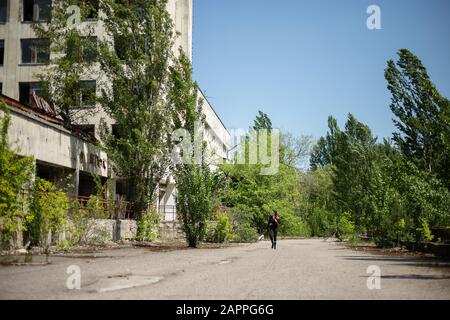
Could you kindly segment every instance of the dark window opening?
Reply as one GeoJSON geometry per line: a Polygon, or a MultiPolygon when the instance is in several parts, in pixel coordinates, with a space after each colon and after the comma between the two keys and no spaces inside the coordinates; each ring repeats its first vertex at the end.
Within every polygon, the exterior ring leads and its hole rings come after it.
{"type": "Polygon", "coordinates": [[[64,188],[69,187],[67,177],[74,174],[74,170],[68,168],[62,167],[37,160],[36,163],[36,176],[42,179],[44,179],[52,183],[59,188],[64,188]]]}
{"type": "Polygon", "coordinates": [[[0,23],[5,23],[7,19],[7,0],[0,0],[0,23]]]}
{"type": "Polygon", "coordinates": [[[117,180],[116,183],[116,191],[115,189],[116,195],[122,196],[126,196],[127,192],[127,186],[126,182],[121,180],[117,180]]]}
{"type": "Polygon", "coordinates": [[[94,20],[98,18],[99,2],[99,0],[86,0],[84,1],[87,6],[87,11],[86,18],[92,20],[94,20]]]}
{"type": "Polygon", "coordinates": [[[67,44],[67,55],[69,59],[75,61],[80,62],[92,62],[96,60],[97,56],[97,37],[83,37],[79,38],[72,38],[68,39],[67,44]]]}
{"type": "Polygon", "coordinates": [[[49,63],[49,57],[50,45],[48,39],[22,39],[21,41],[22,59],[22,63],[39,64],[45,64],[49,63]]]}
{"type": "Polygon", "coordinates": [[[129,48],[129,44],[124,36],[117,35],[114,39],[114,47],[117,57],[122,60],[126,60],[127,54],[127,48],[129,48]]]}
{"type": "Polygon", "coordinates": [[[95,136],[95,125],[75,125],[75,128],[83,133],[88,134],[95,136]]]}
{"type": "Polygon", "coordinates": [[[87,43],[84,44],[83,49],[83,57],[86,62],[91,62],[96,60],[97,56],[97,38],[95,37],[86,37],[87,43]]]}
{"type": "MultiPolygon", "coordinates": [[[[81,197],[88,197],[92,195],[97,195],[98,193],[96,182],[94,181],[93,176],[89,173],[84,172],[80,172],[79,177],[79,181],[78,196],[81,197]]],[[[102,188],[101,193],[101,198],[104,199],[106,198],[106,188],[102,188]]],[[[104,186],[106,182],[106,178],[100,176],[100,180],[102,187],[104,186]]]]}
{"type": "Polygon", "coordinates": [[[118,125],[114,124],[111,127],[111,134],[117,139],[121,139],[123,136],[120,132],[118,125]]]}
{"type": "Polygon", "coordinates": [[[49,21],[51,16],[51,0],[23,0],[23,21],[30,22],[36,22],[49,21]]]}
{"type": "Polygon", "coordinates": [[[4,63],[4,40],[0,40],[0,65],[1,67],[4,63]]]}
{"type": "Polygon", "coordinates": [[[38,96],[42,97],[43,93],[43,91],[42,87],[39,82],[23,82],[19,83],[19,101],[24,104],[31,105],[31,97],[33,93],[33,92],[38,96]]]}
{"type": "Polygon", "coordinates": [[[84,107],[92,107],[95,105],[96,95],[96,81],[82,81],[80,85],[81,91],[81,96],[80,94],[81,100],[79,106],[84,107]]]}

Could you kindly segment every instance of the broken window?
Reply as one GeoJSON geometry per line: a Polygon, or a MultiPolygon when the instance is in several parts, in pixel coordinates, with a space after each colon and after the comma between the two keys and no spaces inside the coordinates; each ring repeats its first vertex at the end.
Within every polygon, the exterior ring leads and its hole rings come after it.
{"type": "Polygon", "coordinates": [[[79,38],[72,38],[68,39],[67,44],[67,55],[69,59],[75,61],[80,62],[92,62],[96,60],[97,55],[96,51],[97,43],[97,37],[83,37],[79,38]]]}
{"type": "Polygon", "coordinates": [[[19,85],[19,101],[25,104],[30,105],[31,105],[31,97],[33,92],[38,96],[42,97],[43,93],[43,89],[39,82],[20,82],[19,85]]]}
{"type": "Polygon", "coordinates": [[[81,81],[80,84],[80,93],[78,106],[81,107],[93,107],[95,106],[96,94],[96,81],[94,80],[90,80],[88,81],[81,81]]]}
{"type": "Polygon", "coordinates": [[[21,39],[22,57],[22,63],[41,64],[45,64],[49,62],[49,49],[50,45],[48,39],[21,39]]]}
{"type": "Polygon", "coordinates": [[[97,57],[97,37],[86,37],[87,41],[88,41],[83,47],[83,55],[84,61],[89,62],[95,61],[97,57]]]}
{"type": "Polygon", "coordinates": [[[23,21],[30,22],[36,22],[49,21],[51,14],[51,0],[23,0],[23,21]]]}
{"type": "Polygon", "coordinates": [[[4,40],[0,40],[0,65],[1,67],[4,63],[4,40]]]}
{"type": "Polygon", "coordinates": [[[0,0],[0,23],[5,23],[7,19],[7,0],[0,0]]]}
{"type": "Polygon", "coordinates": [[[82,132],[86,134],[89,134],[95,136],[95,125],[75,125],[75,128],[82,132]]]}

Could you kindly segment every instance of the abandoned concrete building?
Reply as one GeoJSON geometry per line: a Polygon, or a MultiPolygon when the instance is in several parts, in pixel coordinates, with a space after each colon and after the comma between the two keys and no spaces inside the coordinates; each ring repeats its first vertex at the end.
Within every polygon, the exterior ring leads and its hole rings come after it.
{"type": "MultiPolygon", "coordinates": [[[[117,201],[123,199],[121,179],[117,178],[108,166],[107,155],[95,148],[95,137],[98,137],[98,127],[102,118],[112,127],[114,123],[98,105],[84,106],[93,109],[92,116],[79,125],[84,127],[82,131],[69,131],[63,128],[61,121],[50,110],[46,110],[45,101],[40,101],[39,96],[41,89],[39,85],[38,76],[44,66],[49,64],[50,58],[41,47],[50,45],[42,39],[37,39],[31,27],[31,23],[44,23],[50,19],[52,0],[0,0],[0,87],[1,97],[12,111],[11,141],[17,141],[24,155],[32,156],[36,159],[37,175],[44,178],[55,181],[68,173],[72,174],[74,187],[72,196],[81,198],[89,196],[94,190],[93,174],[112,181],[112,193],[117,201]]],[[[167,8],[173,19],[176,31],[180,34],[175,41],[174,50],[181,46],[192,60],[192,36],[193,0],[168,0],[167,8]]],[[[230,134],[206,97],[199,91],[205,102],[203,106],[206,122],[206,138],[209,148],[214,149],[218,158],[226,158],[230,147],[230,134]]],[[[173,178],[169,175],[159,183],[156,206],[163,220],[176,220],[175,204],[176,188],[173,178]]],[[[94,24],[97,38],[105,35],[94,17],[82,23],[94,24]]],[[[83,86],[97,93],[96,78],[83,80],[83,86]]],[[[86,0],[95,5],[99,3],[95,0],[86,0]]]]}
{"type": "Polygon", "coordinates": [[[31,98],[32,103],[28,105],[1,94],[0,101],[4,102],[10,111],[11,117],[11,126],[9,130],[9,140],[20,156],[32,156],[35,162],[36,176],[52,182],[57,185],[62,183],[65,177],[70,177],[70,183],[69,196],[82,198],[87,197],[95,192],[95,183],[93,179],[94,174],[104,181],[110,176],[110,170],[108,166],[107,155],[96,146],[97,142],[94,136],[75,129],[70,131],[63,126],[63,121],[37,96],[33,94],[31,98]]]}

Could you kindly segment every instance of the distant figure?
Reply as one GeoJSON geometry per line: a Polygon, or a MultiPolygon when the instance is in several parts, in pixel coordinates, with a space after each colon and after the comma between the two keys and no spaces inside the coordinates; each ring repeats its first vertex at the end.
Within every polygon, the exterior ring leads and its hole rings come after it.
{"type": "Polygon", "coordinates": [[[277,238],[277,234],[278,226],[280,223],[280,218],[277,211],[273,209],[273,213],[269,218],[268,224],[269,234],[272,244],[272,249],[276,249],[277,238]]]}

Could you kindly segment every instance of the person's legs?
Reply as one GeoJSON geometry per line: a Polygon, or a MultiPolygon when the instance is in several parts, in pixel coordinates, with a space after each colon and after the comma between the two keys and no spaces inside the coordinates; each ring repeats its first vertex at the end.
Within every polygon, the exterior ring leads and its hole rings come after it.
{"type": "Polygon", "coordinates": [[[276,249],[277,239],[277,229],[274,229],[273,232],[273,248],[276,249]]]}
{"type": "Polygon", "coordinates": [[[272,228],[269,229],[269,235],[271,240],[272,246],[272,250],[274,247],[274,232],[272,228]]]}

